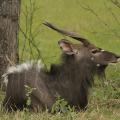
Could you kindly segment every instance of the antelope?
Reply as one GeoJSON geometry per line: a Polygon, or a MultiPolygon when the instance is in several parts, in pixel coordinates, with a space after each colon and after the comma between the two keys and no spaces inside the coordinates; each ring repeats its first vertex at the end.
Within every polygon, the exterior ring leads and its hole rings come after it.
{"type": "Polygon", "coordinates": [[[51,64],[50,70],[48,72],[45,68],[44,65],[41,61],[41,60],[36,61],[31,61],[18,65],[12,66],[7,69],[5,74],[3,75],[7,88],[5,97],[3,102],[3,106],[9,111],[16,110],[23,110],[24,106],[31,110],[35,111],[48,109],[49,110],[51,110],[53,105],[56,102],[58,94],[60,96],[72,107],[74,106],[77,110],[83,110],[87,108],[88,102],[89,91],[92,87],[94,82],[94,76],[97,75],[101,77],[105,75],[105,70],[107,66],[111,63],[118,63],[120,59],[120,56],[119,56],[114,53],[107,51],[106,51],[101,48],[97,47],[89,42],[87,39],[83,38],[77,34],[72,32],[70,32],[60,29],[54,25],[50,24],[52,23],[45,22],[44,25],[60,33],[79,41],[79,43],[78,44],[71,42],[67,39],[63,39],[58,41],[58,44],[62,51],[61,59],[62,59],[60,64],[51,64]],[[26,85],[32,87],[30,88],[35,88],[30,95],[31,100],[31,104],[28,106],[26,105],[27,99],[25,87],[26,85]]]}

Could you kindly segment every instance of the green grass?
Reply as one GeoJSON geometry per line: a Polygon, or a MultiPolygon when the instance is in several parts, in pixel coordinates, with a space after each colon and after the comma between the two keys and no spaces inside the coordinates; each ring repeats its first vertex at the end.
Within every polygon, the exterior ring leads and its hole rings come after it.
{"type": "MultiPolygon", "coordinates": [[[[45,20],[55,24],[60,27],[68,30],[77,32],[86,38],[99,47],[116,53],[120,55],[120,26],[112,15],[108,8],[109,6],[112,10],[112,11],[117,18],[120,23],[120,8],[115,7],[109,0],[43,0],[45,1],[40,0],[36,0],[36,7],[40,8],[34,13],[34,17],[32,27],[32,31],[30,35],[29,27],[29,19],[28,22],[27,33],[26,30],[25,16],[23,14],[25,11],[25,5],[30,6],[29,0],[25,0],[27,1],[22,1],[21,16],[21,26],[22,30],[26,33],[28,37],[34,36],[36,31],[40,30],[33,40],[34,43],[39,49],[46,65],[48,66],[52,63],[59,63],[59,59],[60,53],[59,47],[57,44],[58,40],[65,37],[47,28],[42,24],[45,20]],[[89,11],[83,9],[81,6],[85,6],[86,4],[90,6],[94,11],[97,15],[97,17],[89,11]],[[104,25],[105,22],[108,25],[104,25]]],[[[106,71],[106,78],[104,86],[102,86],[103,81],[96,78],[94,87],[91,92],[89,105],[87,112],[71,112],[65,115],[57,114],[53,115],[46,112],[35,113],[31,113],[23,111],[24,112],[9,113],[5,113],[1,107],[0,114],[0,120],[40,120],[80,120],[119,120],[120,118],[120,63],[115,66],[109,66],[106,71]]],[[[27,41],[26,49],[20,61],[25,60],[34,59],[37,55],[36,49],[32,45],[33,56],[30,56],[30,48],[27,41]]],[[[20,50],[20,58],[21,56],[25,39],[21,31],[19,36],[20,42],[19,41],[20,50]]],[[[0,99],[2,101],[5,93],[1,92],[0,99]]]]}

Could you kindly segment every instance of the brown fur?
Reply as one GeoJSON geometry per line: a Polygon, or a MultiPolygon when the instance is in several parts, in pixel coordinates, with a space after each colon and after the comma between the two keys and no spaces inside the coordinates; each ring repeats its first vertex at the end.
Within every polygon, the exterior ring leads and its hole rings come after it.
{"type": "Polygon", "coordinates": [[[51,65],[51,68],[50,72],[45,72],[47,71],[43,70],[39,73],[34,67],[27,71],[22,71],[21,73],[17,73],[9,74],[8,78],[9,80],[7,88],[6,97],[4,101],[4,105],[7,109],[11,110],[11,109],[15,110],[19,108],[19,109],[23,109],[26,105],[27,98],[26,97],[25,89],[24,85],[28,85],[32,88],[37,88],[33,92],[31,96],[32,103],[31,104],[30,108],[38,108],[42,109],[46,108],[51,109],[52,105],[54,104],[57,97],[57,95],[59,95],[67,101],[72,107],[73,105],[77,108],[81,108],[82,109],[86,107],[88,102],[88,94],[89,89],[92,85],[94,77],[94,76],[97,72],[96,70],[96,66],[93,62],[86,59],[82,59],[78,62],[76,62],[74,56],[64,56],[66,60],[65,62],[60,65],[51,65]],[[68,58],[65,57],[70,57],[68,58]]]}
{"type": "Polygon", "coordinates": [[[90,48],[83,44],[84,45],[78,44],[74,44],[70,42],[67,40],[62,40],[58,42],[60,46],[63,51],[62,59],[62,63],[58,65],[54,64],[51,65],[51,68],[49,72],[42,68],[40,70],[36,69],[38,64],[34,64],[29,70],[24,70],[20,72],[15,72],[8,74],[8,81],[6,94],[5,98],[3,102],[4,107],[9,110],[15,110],[19,109],[22,110],[26,105],[27,98],[26,96],[25,85],[32,87],[30,88],[35,88],[37,89],[33,91],[31,95],[31,104],[28,108],[32,109],[33,110],[45,110],[46,106],[50,111],[52,107],[52,106],[55,102],[58,95],[65,99],[68,103],[71,106],[75,106],[76,109],[84,109],[87,107],[88,101],[89,89],[91,88],[94,81],[94,76],[96,75],[103,76],[104,74],[105,69],[109,63],[116,62],[118,62],[117,61],[119,57],[113,53],[107,51],[103,52],[101,48],[98,48],[94,47],[90,48]],[[94,51],[95,48],[98,51],[94,51]]]}

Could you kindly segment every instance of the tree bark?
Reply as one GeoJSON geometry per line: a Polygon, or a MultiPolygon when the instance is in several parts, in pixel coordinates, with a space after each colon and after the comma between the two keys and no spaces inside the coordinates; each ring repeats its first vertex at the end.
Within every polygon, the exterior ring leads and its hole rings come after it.
{"type": "Polygon", "coordinates": [[[20,7],[20,0],[0,0],[0,79],[1,77],[0,81],[0,86],[2,82],[2,77],[1,79],[2,74],[4,73],[8,66],[10,66],[12,64],[16,64],[14,63],[18,62],[19,57],[18,54],[18,34],[19,26],[18,22],[19,24],[20,7]]]}

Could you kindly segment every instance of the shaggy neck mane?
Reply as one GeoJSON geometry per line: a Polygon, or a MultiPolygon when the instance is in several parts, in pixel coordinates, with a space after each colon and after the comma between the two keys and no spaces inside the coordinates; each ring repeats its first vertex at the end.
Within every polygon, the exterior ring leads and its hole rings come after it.
{"type": "Polygon", "coordinates": [[[72,56],[68,56],[70,55],[63,54],[62,57],[63,61],[62,59],[63,62],[59,65],[53,64],[51,66],[50,73],[52,76],[56,76],[54,77],[58,79],[56,80],[69,81],[78,81],[79,83],[83,81],[82,80],[87,78],[88,77],[91,82],[89,83],[93,82],[93,78],[95,74],[96,74],[98,70],[97,71],[96,66],[90,59],[82,58],[80,59],[82,60],[76,61],[75,57],[74,59],[74,55],[72,56]],[[66,77],[63,77],[64,76],[66,77]]]}
{"type": "Polygon", "coordinates": [[[75,55],[67,55],[63,54],[62,57],[63,61],[61,64],[57,65],[51,65],[51,68],[49,72],[46,72],[42,66],[40,61],[36,62],[35,61],[11,67],[8,70],[4,75],[4,80],[7,80],[8,83],[7,88],[6,97],[3,104],[6,108],[11,109],[12,104],[12,108],[16,110],[16,108],[13,108],[17,106],[18,109],[23,109],[24,105],[26,105],[26,101],[25,90],[24,86],[27,85],[33,88],[37,89],[32,93],[32,97],[31,97],[33,105],[30,106],[35,107],[37,104],[40,108],[42,104],[42,107],[44,109],[46,105],[50,110],[55,102],[57,97],[60,96],[67,101],[69,105],[74,106],[78,109],[82,109],[86,108],[88,101],[89,88],[92,87],[93,80],[96,73],[99,75],[104,72],[105,67],[103,66],[97,67],[95,63],[86,55],[82,57],[78,60],[75,55]],[[6,102],[10,99],[8,98],[11,98],[9,102],[6,102]]]}
{"type": "Polygon", "coordinates": [[[94,63],[88,59],[82,59],[77,62],[74,57],[74,56],[63,55],[63,57],[62,57],[64,62],[60,65],[51,65],[50,76],[51,76],[51,80],[49,84],[51,90],[55,91],[57,92],[52,94],[59,95],[64,98],[65,98],[65,100],[69,101],[70,104],[79,105],[80,105],[81,108],[85,106],[84,103],[87,103],[88,97],[88,92],[90,87],[92,87],[93,80],[96,73],[96,67],[94,63]],[[54,90],[52,89],[53,87],[54,89],[54,90]],[[53,86],[54,84],[54,88],[53,86]],[[54,82],[51,82],[52,81],[54,82]]]}

